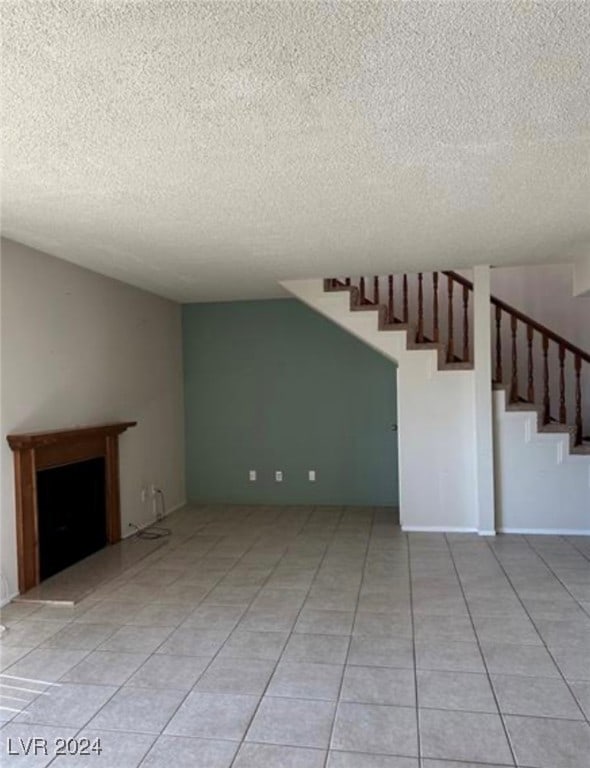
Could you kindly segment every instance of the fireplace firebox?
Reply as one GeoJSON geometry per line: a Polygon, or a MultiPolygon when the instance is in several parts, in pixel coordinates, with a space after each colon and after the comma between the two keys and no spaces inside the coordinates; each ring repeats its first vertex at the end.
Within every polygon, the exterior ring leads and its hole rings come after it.
{"type": "Polygon", "coordinates": [[[104,547],[107,543],[106,528],[105,462],[103,456],[92,459],[37,471],[37,499],[40,579],[44,580],[104,547]]]}

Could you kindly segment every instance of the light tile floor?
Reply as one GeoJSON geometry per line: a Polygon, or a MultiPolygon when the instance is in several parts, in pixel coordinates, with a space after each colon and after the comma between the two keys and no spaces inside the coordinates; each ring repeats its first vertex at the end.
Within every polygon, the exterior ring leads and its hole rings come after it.
{"type": "Polygon", "coordinates": [[[590,539],[549,537],[401,534],[392,510],[367,508],[306,508],[212,507],[183,510],[167,519],[174,533],[163,545],[101,585],[73,607],[12,604],[2,610],[2,621],[10,627],[0,639],[1,660],[2,765],[117,768],[394,768],[467,768],[516,765],[531,768],[590,768],[590,539]],[[101,739],[102,755],[55,756],[55,739],[101,739]],[[48,755],[21,754],[32,736],[48,740],[48,755]]]}

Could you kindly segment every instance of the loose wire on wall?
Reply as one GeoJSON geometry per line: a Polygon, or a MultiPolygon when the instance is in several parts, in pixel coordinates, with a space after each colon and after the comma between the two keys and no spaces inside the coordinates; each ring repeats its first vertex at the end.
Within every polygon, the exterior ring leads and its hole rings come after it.
{"type": "Polygon", "coordinates": [[[171,535],[171,529],[158,525],[166,514],[166,505],[164,493],[160,488],[154,488],[154,498],[159,499],[160,503],[156,502],[156,522],[141,529],[136,525],[132,523],[129,524],[136,529],[136,537],[141,539],[152,540],[166,537],[171,535]]]}

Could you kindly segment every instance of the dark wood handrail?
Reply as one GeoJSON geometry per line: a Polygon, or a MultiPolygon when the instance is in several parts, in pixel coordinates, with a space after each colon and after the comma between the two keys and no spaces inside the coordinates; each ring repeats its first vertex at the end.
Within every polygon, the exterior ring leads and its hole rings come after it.
{"type": "MultiPolygon", "coordinates": [[[[539,332],[582,359],[586,362],[590,363],[590,353],[584,351],[561,336],[500,299],[492,295],[490,298],[491,303],[539,332]]],[[[444,271],[444,274],[470,290],[473,290],[473,282],[453,271],[444,271]]]]}

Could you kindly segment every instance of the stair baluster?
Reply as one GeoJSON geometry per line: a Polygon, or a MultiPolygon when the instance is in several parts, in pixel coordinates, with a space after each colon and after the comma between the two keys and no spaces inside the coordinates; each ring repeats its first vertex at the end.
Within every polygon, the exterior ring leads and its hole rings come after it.
{"type": "Polygon", "coordinates": [[[366,304],[366,297],[365,278],[360,276],[359,285],[359,301],[360,305],[366,304]]]}
{"type": "Polygon", "coordinates": [[[510,402],[515,403],[519,401],[518,388],[518,361],[517,338],[517,326],[518,320],[515,315],[511,315],[512,354],[512,373],[510,395],[510,402]]]}
{"type": "Polygon", "coordinates": [[[528,361],[528,379],[527,398],[529,402],[534,403],[535,401],[534,376],[533,349],[533,338],[534,330],[532,326],[528,324],[527,329],[528,361]]]}
{"type": "Polygon", "coordinates": [[[433,288],[433,339],[437,344],[439,341],[439,310],[438,287],[439,273],[434,271],[432,276],[433,288]]]}
{"type": "Polygon", "coordinates": [[[543,406],[543,424],[545,425],[549,424],[551,419],[550,412],[550,395],[549,376],[548,353],[549,340],[547,335],[543,333],[543,339],[542,343],[543,347],[543,375],[544,383],[543,406]]]}
{"type": "Polygon", "coordinates": [[[583,440],[582,406],[581,379],[581,370],[582,360],[580,355],[576,355],[574,360],[575,374],[575,406],[576,412],[575,419],[576,433],[575,444],[580,445],[583,440]]]}
{"type": "Polygon", "coordinates": [[[502,315],[502,311],[500,307],[496,305],[495,310],[496,336],[496,368],[495,381],[500,384],[503,382],[503,373],[502,350],[501,325],[502,315]]]}
{"type": "Polygon", "coordinates": [[[373,296],[375,305],[379,305],[379,278],[380,277],[376,276],[373,279],[373,296]]]}
{"type": "Polygon", "coordinates": [[[408,274],[404,273],[403,278],[403,322],[407,325],[409,317],[408,304],[408,280],[407,275],[408,274]]]}
{"type": "Polygon", "coordinates": [[[392,325],[395,321],[394,310],[394,279],[393,275],[388,275],[388,307],[387,322],[392,325]]]}
{"type": "Polygon", "coordinates": [[[559,344],[559,348],[560,384],[560,397],[559,420],[561,424],[566,424],[567,419],[566,408],[565,385],[565,348],[563,344],[559,344]]]}
{"type": "Polygon", "coordinates": [[[423,293],[423,273],[419,271],[418,276],[418,327],[416,339],[417,343],[422,343],[424,340],[424,316],[423,293]]]}
{"type": "Polygon", "coordinates": [[[463,361],[468,362],[470,357],[469,352],[469,315],[468,311],[469,299],[469,289],[465,284],[463,287],[463,361]]]}
{"type": "Polygon", "coordinates": [[[447,355],[447,363],[453,362],[454,358],[454,339],[453,316],[453,293],[454,281],[452,277],[448,275],[448,332],[447,355]]]}

